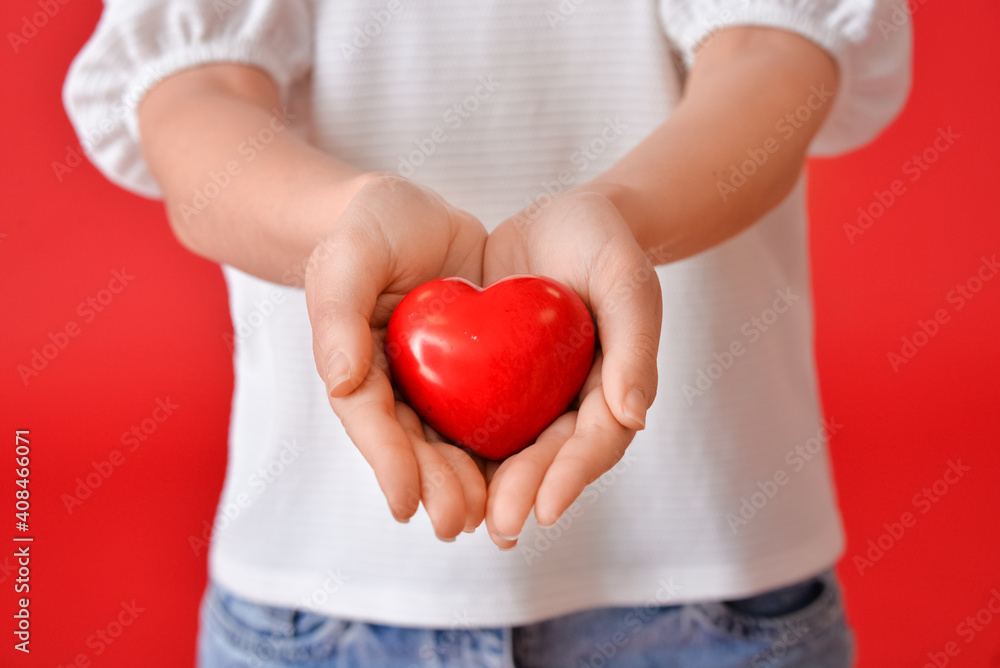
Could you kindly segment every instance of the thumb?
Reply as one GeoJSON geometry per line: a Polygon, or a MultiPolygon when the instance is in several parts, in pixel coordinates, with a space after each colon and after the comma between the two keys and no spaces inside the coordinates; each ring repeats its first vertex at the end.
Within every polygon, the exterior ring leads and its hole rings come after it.
{"type": "Polygon", "coordinates": [[[634,253],[629,253],[631,270],[616,270],[604,276],[599,269],[591,279],[590,294],[603,355],[602,374],[602,387],[608,406],[615,418],[623,426],[637,431],[645,428],[645,416],[655,397],[657,386],[657,358],[662,316],[662,300],[658,275],[637,246],[634,253]]]}
{"type": "Polygon", "coordinates": [[[313,334],[313,348],[317,370],[325,383],[328,395],[341,398],[354,391],[367,376],[372,357],[372,339],[370,322],[378,298],[387,285],[389,269],[389,252],[381,236],[366,233],[363,226],[355,226],[342,219],[333,232],[317,245],[309,260],[305,280],[306,301],[313,334]]]}

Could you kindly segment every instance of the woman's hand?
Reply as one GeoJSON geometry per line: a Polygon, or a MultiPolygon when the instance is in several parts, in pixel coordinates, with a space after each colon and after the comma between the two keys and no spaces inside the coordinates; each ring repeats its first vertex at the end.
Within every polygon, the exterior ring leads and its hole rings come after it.
{"type": "Polygon", "coordinates": [[[396,176],[380,175],[369,181],[349,203],[330,233],[318,244],[309,259],[305,276],[305,292],[313,334],[313,346],[317,369],[326,384],[331,405],[352,440],[373,469],[393,515],[398,521],[408,521],[422,500],[440,540],[452,540],[461,530],[471,531],[482,522],[485,513],[486,484],[478,465],[464,450],[442,441],[406,404],[395,400],[383,347],[386,325],[394,308],[408,292],[428,280],[456,275],[481,285],[483,252],[487,234],[481,223],[469,214],[449,205],[433,191],[396,176]]]}
{"type": "Polygon", "coordinates": [[[533,506],[539,524],[552,525],[588,485],[620,460],[636,432],[645,426],[645,415],[655,396],[657,384],[656,356],[660,332],[662,301],[658,277],[619,212],[606,196],[577,189],[565,194],[537,213],[533,219],[526,211],[502,223],[488,238],[483,264],[485,286],[512,274],[540,274],[561,281],[580,295],[596,319],[600,346],[590,374],[580,395],[577,410],[565,413],[541,434],[535,443],[490,469],[486,522],[491,536],[500,548],[511,548],[533,506]]]}

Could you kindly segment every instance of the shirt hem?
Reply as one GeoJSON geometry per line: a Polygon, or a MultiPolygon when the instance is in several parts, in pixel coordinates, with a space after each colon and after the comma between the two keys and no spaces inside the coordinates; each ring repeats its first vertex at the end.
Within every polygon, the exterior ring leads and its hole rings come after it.
{"type": "Polygon", "coordinates": [[[331,617],[404,627],[435,628],[521,626],[584,610],[608,607],[661,606],[743,598],[800,581],[829,569],[844,552],[844,536],[839,524],[794,548],[750,562],[678,567],[651,564],[630,568],[622,566],[587,579],[586,588],[567,581],[558,600],[536,600],[527,587],[521,596],[499,587],[492,596],[488,588],[392,587],[369,581],[356,583],[333,572],[327,580],[331,586],[316,587],[318,573],[298,573],[245,564],[214,547],[210,559],[210,579],[239,597],[268,605],[305,609],[331,617]]]}

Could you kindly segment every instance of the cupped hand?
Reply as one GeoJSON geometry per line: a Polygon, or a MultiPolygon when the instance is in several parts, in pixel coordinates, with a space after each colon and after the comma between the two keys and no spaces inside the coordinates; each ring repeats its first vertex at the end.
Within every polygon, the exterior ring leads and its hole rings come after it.
{"type": "Polygon", "coordinates": [[[556,419],[530,446],[490,469],[485,523],[493,540],[500,548],[512,548],[532,507],[539,525],[553,525],[587,486],[619,461],[638,430],[645,427],[645,415],[654,398],[657,385],[656,357],[660,332],[662,301],[658,276],[616,207],[604,194],[579,190],[568,192],[541,209],[535,206],[503,222],[488,238],[483,262],[484,286],[512,274],[544,275],[562,282],[579,294],[595,317],[600,346],[590,374],[577,401],[577,408],[556,419]]]}
{"type": "Polygon", "coordinates": [[[383,347],[386,327],[393,309],[408,292],[425,282],[440,277],[459,276],[481,285],[483,252],[487,234],[481,223],[469,214],[451,206],[436,193],[395,175],[376,175],[357,193],[327,236],[319,242],[310,257],[305,274],[305,293],[313,334],[313,346],[317,369],[325,382],[330,403],[357,448],[371,466],[395,519],[406,522],[423,502],[439,539],[452,540],[461,530],[472,531],[484,520],[487,486],[478,464],[462,449],[442,441],[405,403],[395,400],[383,347]]]}

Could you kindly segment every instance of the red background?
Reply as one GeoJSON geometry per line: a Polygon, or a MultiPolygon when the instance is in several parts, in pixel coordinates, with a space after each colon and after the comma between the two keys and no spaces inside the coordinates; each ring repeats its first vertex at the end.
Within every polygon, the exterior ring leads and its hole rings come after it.
{"type": "MultiPolygon", "coordinates": [[[[191,666],[196,628],[196,607],[205,582],[205,552],[196,555],[189,542],[211,520],[222,480],[232,375],[225,335],[231,332],[220,269],[186,252],[173,240],[160,205],[116,189],[86,163],[58,181],[50,165],[77,144],[61,105],[60,90],[70,60],[92,31],[101,10],[96,0],[69,1],[16,55],[5,37],[39,7],[31,0],[0,3],[1,50],[3,215],[0,230],[2,341],[0,492],[4,517],[0,553],[0,664],[69,665],[82,653],[96,666],[191,666]],[[13,511],[14,429],[31,429],[32,655],[14,652],[13,511]],[[81,332],[26,387],[15,370],[72,319],[81,332]],[[60,499],[114,450],[123,450],[124,462],[70,515],[60,499]],[[180,406],[132,453],[119,442],[122,434],[152,415],[159,397],[180,406]],[[88,324],[77,305],[98,293],[121,268],[136,277],[88,324]],[[87,640],[133,601],[143,612],[105,648],[87,640]]],[[[1000,74],[1000,5],[989,0],[922,0],[915,15],[915,85],[905,113],[876,143],[851,155],[811,164],[812,247],[815,271],[818,358],[825,409],[842,426],[831,445],[850,544],[840,569],[859,642],[860,667],[922,666],[953,640],[961,652],[948,666],[1000,667],[1000,618],[995,618],[967,643],[956,626],[988,604],[991,588],[1000,587],[997,477],[1000,278],[990,281],[959,311],[946,293],[975,274],[981,257],[1000,252],[997,151],[1000,74]],[[886,356],[942,307],[951,318],[911,360],[894,372],[886,356]],[[852,244],[843,227],[898,178],[907,190],[852,244]],[[852,559],[909,510],[918,521],[862,575],[852,559]],[[939,128],[951,128],[960,137],[914,183],[903,164],[931,146],[939,128]],[[952,459],[972,469],[923,515],[912,498],[941,478],[952,459]]]]}

